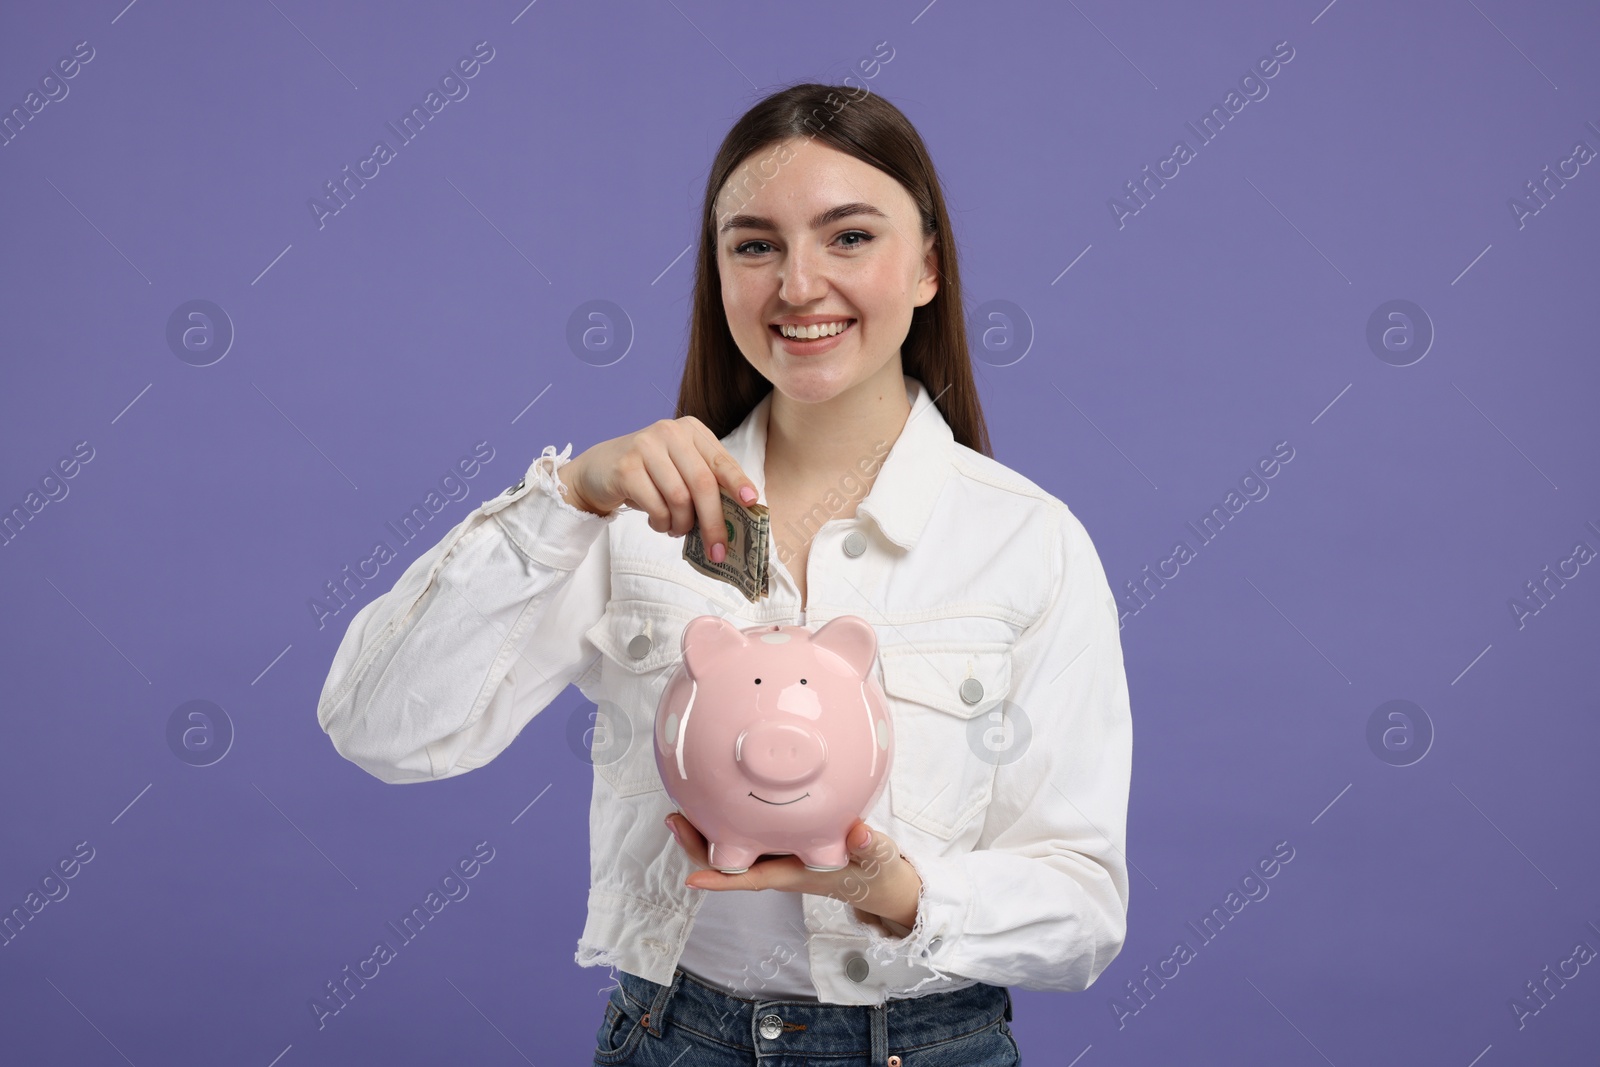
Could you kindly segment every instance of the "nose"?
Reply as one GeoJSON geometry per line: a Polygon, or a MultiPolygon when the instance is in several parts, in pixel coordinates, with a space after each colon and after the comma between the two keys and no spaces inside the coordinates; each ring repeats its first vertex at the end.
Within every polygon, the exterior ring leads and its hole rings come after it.
{"type": "Polygon", "coordinates": [[[820,773],[826,760],[826,746],[820,734],[801,723],[767,720],[749,727],[740,734],[735,743],[735,759],[748,775],[759,784],[777,787],[792,787],[809,781],[820,773]]]}
{"type": "Polygon", "coordinates": [[[797,247],[789,252],[780,274],[779,298],[787,305],[793,307],[802,307],[814,302],[826,292],[821,273],[811,261],[811,249],[797,247]]]}

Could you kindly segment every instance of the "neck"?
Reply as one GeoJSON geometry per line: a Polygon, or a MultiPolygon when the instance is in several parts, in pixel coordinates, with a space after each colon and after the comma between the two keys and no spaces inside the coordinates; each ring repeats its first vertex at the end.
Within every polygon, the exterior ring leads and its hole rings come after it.
{"type": "Polygon", "coordinates": [[[815,403],[796,401],[774,389],[767,419],[765,474],[769,485],[775,478],[784,485],[803,486],[831,482],[851,473],[860,480],[866,470],[873,470],[903,429],[911,410],[899,359],[894,359],[877,374],[827,401],[815,403]]]}

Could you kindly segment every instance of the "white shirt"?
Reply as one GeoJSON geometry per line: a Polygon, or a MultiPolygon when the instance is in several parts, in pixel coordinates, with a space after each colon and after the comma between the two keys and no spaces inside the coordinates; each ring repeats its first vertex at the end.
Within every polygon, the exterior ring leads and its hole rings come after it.
{"type": "MultiPolygon", "coordinates": [[[[724,971],[742,945],[748,972],[789,983],[804,979],[823,1003],[866,1004],[983,983],[1072,992],[1087,988],[1122,949],[1130,889],[1124,852],[1132,724],[1115,603],[1091,538],[1063,502],[1000,463],[958,443],[921,381],[905,376],[911,415],[892,446],[862,459],[882,466],[853,519],[829,518],[815,532],[807,562],[808,626],[853,613],[875,626],[881,644],[875,669],[894,716],[896,748],[888,786],[864,820],[892,838],[923,880],[913,929],[861,916],[848,902],[813,894],[702,890],[683,884],[695,868],[662,822],[673,806],[654,763],[653,724],[659,696],[681,659],[681,631],[696,616],[716,613],[738,626],[800,621],[799,588],[775,557],[769,596],[755,603],[684,562],[681,540],[650,529],[646,512],[624,509],[599,517],[569,505],[555,472],[571,454],[546,447],[517,485],[473,511],[350,621],[319,699],[319,721],[340,754],[387,783],[429,782],[481,767],[506,748],[528,722],[572,685],[632,730],[621,758],[596,759],[590,811],[591,875],[587,919],[574,959],[581,966],[612,966],[665,985],[693,939],[692,961],[724,971]],[[725,923],[757,923],[741,936],[694,931],[701,911],[725,923]],[[784,925],[797,918],[806,929],[786,938],[792,959],[783,963],[784,925]]],[[[722,442],[765,498],[764,471],[769,393],[722,442]]],[[[849,486],[823,505],[842,510],[849,486]]]]}

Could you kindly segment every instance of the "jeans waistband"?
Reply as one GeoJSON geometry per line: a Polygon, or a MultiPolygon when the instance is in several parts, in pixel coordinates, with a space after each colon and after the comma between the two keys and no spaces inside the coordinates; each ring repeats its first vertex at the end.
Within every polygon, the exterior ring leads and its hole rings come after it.
{"type": "Polygon", "coordinates": [[[962,989],[916,997],[893,999],[876,1006],[846,1005],[797,1000],[739,998],[710,986],[677,968],[670,985],[662,985],[621,970],[616,974],[629,1013],[645,1020],[645,1028],[659,1038],[669,1024],[732,1047],[766,1052],[781,1051],[791,1054],[824,1053],[855,1046],[870,1051],[877,1063],[890,1046],[901,1048],[952,1040],[991,1026],[1000,1018],[1012,1020],[1011,999],[1007,987],[978,983],[962,989]]]}

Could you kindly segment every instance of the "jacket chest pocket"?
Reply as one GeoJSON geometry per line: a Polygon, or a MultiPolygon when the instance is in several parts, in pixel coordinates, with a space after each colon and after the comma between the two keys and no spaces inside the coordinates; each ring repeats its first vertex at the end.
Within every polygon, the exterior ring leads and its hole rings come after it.
{"type": "Polygon", "coordinates": [[[654,719],[658,701],[682,659],[682,632],[695,615],[674,606],[643,600],[612,600],[601,619],[584,634],[603,654],[601,692],[606,695],[597,705],[589,755],[597,773],[619,797],[664,789],[654,757],[654,719]]]}
{"type": "Polygon", "coordinates": [[[933,651],[893,647],[879,650],[883,687],[895,717],[895,754],[890,776],[890,808],[897,819],[947,841],[987,806],[992,796],[996,762],[983,756],[984,733],[991,712],[998,712],[1010,689],[1011,657],[1009,650],[975,651],[933,651]]]}

